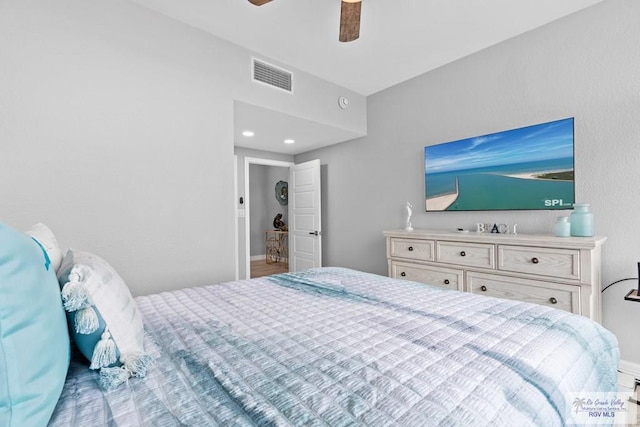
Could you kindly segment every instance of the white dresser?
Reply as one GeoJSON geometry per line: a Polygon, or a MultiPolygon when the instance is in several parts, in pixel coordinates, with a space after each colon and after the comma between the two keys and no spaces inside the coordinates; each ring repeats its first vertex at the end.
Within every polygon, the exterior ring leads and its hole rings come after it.
{"type": "Polygon", "coordinates": [[[452,232],[433,230],[418,230],[412,231],[395,230],[385,231],[389,276],[474,293],[547,305],[589,317],[601,323],[601,248],[606,239],[602,237],[574,237],[562,238],[549,235],[520,234],[516,235],[467,232],[452,232]]]}

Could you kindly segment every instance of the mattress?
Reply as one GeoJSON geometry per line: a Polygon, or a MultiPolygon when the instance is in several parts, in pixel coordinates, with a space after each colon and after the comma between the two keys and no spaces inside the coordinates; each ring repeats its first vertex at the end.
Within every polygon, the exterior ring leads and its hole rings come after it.
{"type": "Polygon", "coordinates": [[[88,370],[86,361],[75,357],[50,426],[299,426],[341,426],[520,425],[560,426],[571,423],[569,394],[584,391],[615,391],[619,353],[614,335],[585,317],[539,305],[486,297],[340,268],[325,268],[180,290],[135,298],[145,323],[145,347],[156,359],[146,378],[133,378],[113,391],[100,390],[96,373],[88,370]]]}

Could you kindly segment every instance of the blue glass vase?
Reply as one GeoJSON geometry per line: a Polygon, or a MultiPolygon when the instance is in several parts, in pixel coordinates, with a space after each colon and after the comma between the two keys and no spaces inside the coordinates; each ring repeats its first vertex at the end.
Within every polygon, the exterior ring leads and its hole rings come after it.
{"type": "Polygon", "coordinates": [[[590,204],[574,204],[574,210],[570,217],[570,232],[571,236],[582,237],[590,237],[594,235],[593,219],[593,215],[590,211],[590,204]]]}
{"type": "Polygon", "coordinates": [[[556,236],[559,237],[569,237],[570,235],[570,228],[569,217],[563,216],[565,217],[558,217],[554,227],[554,231],[556,236]]]}

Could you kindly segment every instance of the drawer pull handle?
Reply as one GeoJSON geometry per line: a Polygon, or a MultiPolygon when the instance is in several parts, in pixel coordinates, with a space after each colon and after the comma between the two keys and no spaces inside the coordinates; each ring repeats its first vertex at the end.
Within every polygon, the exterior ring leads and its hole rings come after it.
{"type": "Polygon", "coordinates": [[[537,264],[539,263],[539,259],[535,257],[533,258],[531,259],[533,260],[531,260],[533,264],[537,264]]]}
{"type": "Polygon", "coordinates": [[[466,252],[465,251],[461,251],[460,254],[460,256],[464,257],[465,255],[466,257],[466,252]]]}
{"type": "Polygon", "coordinates": [[[558,302],[558,300],[554,297],[552,297],[548,300],[552,303],[550,304],[557,304],[558,302]]]}
{"type": "Polygon", "coordinates": [[[408,251],[413,251],[414,250],[413,246],[409,246],[408,249],[408,251]]]}
{"type": "Polygon", "coordinates": [[[481,289],[481,291],[485,292],[487,291],[487,287],[483,285],[480,289],[481,289]]]}
{"type": "Polygon", "coordinates": [[[405,278],[406,274],[405,272],[401,272],[400,274],[403,278],[404,276],[405,278]]]}
{"type": "Polygon", "coordinates": [[[450,284],[450,283],[449,279],[445,279],[444,281],[444,285],[445,283],[446,285],[450,284]]]}

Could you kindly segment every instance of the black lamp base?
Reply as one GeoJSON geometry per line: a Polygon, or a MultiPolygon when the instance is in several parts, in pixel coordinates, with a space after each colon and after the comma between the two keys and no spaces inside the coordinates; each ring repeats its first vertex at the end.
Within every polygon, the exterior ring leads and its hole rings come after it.
{"type": "Polygon", "coordinates": [[[633,301],[640,302],[640,296],[637,289],[632,289],[625,297],[624,299],[629,301],[633,301]]]}

